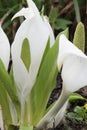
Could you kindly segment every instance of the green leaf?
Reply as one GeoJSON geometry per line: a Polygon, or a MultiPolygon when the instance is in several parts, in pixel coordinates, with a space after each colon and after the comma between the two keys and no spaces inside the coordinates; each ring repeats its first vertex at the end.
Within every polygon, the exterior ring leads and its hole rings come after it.
{"type": "Polygon", "coordinates": [[[74,108],[74,112],[78,113],[79,114],[84,115],[82,114],[83,112],[83,107],[77,106],[74,108]]]}
{"type": "Polygon", "coordinates": [[[56,21],[58,14],[58,13],[56,9],[52,9],[50,12],[49,16],[49,20],[52,24],[53,23],[56,21]]]}
{"type": "Polygon", "coordinates": [[[57,19],[54,27],[56,30],[62,29],[63,30],[67,28],[68,26],[68,25],[72,24],[72,22],[68,20],[62,18],[58,18],[60,19],[57,19]]]}
{"type": "Polygon", "coordinates": [[[0,80],[0,103],[2,110],[3,116],[3,120],[6,126],[7,125],[10,123],[12,123],[12,119],[9,106],[9,102],[7,93],[4,86],[3,85],[3,84],[0,80]]]}
{"type": "Polygon", "coordinates": [[[33,126],[20,126],[20,129],[18,130],[33,130],[33,126]]]}
{"type": "Polygon", "coordinates": [[[70,101],[68,102],[72,102],[78,100],[85,100],[85,98],[79,94],[77,93],[72,93],[74,94],[70,95],[68,100],[70,101]]]}
{"type": "Polygon", "coordinates": [[[50,38],[49,36],[46,46],[42,59],[39,69],[38,73],[39,75],[39,72],[43,63],[44,60],[46,55],[48,52],[50,48],[50,38]]]}
{"type": "Polygon", "coordinates": [[[0,80],[3,84],[10,97],[14,100],[16,97],[17,91],[16,93],[16,88],[14,88],[9,75],[4,66],[4,65],[0,59],[0,80]]]}
{"type": "Polygon", "coordinates": [[[77,26],[75,32],[73,42],[76,46],[84,52],[85,50],[85,29],[83,23],[80,22],[77,26]]]}
{"type": "Polygon", "coordinates": [[[75,120],[76,114],[77,113],[69,112],[68,113],[67,112],[65,116],[69,119],[72,120],[75,120]]]}
{"type": "Polygon", "coordinates": [[[65,116],[72,124],[72,126],[80,125],[85,124],[83,125],[87,124],[87,117],[86,119],[87,115],[87,111],[85,111],[84,107],[78,106],[76,106],[73,111],[74,112],[67,112],[65,115],[65,116]]]}
{"type": "MultiPolygon", "coordinates": [[[[20,119],[21,115],[21,110],[20,112],[21,106],[21,105],[19,101],[13,102],[15,105],[17,112],[18,119],[20,119]]],[[[12,82],[12,84],[13,88],[17,88],[14,78],[13,71],[13,66],[11,66],[10,74],[9,75],[12,82]]]]}
{"type": "Polygon", "coordinates": [[[10,77],[3,64],[1,60],[0,61],[0,81],[3,85],[4,88],[10,97],[15,106],[18,112],[20,108],[20,104],[19,99],[17,93],[17,91],[15,85],[13,85],[13,83],[10,77]]]}
{"type": "Polygon", "coordinates": [[[53,89],[56,85],[56,79],[58,72],[57,64],[58,48],[58,44],[57,42],[51,47],[53,48],[50,48],[47,54],[44,58],[43,64],[41,66],[38,76],[34,85],[31,91],[30,95],[29,99],[30,97],[29,111],[30,109],[30,123],[35,126],[37,124],[44,114],[48,100],[53,89]]]}
{"type": "Polygon", "coordinates": [[[80,13],[79,9],[78,0],[73,0],[74,4],[75,11],[76,15],[77,22],[79,23],[81,20],[80,13]]]}
{"type": "Polygon", "coordinates": [[[29,71],[30,64],[31,62],[30,49],[29,42],[27,38],[25,38],[22,45],[21,56],[21,58],[23,62],[26,67],[27,71],[29,71]]]}

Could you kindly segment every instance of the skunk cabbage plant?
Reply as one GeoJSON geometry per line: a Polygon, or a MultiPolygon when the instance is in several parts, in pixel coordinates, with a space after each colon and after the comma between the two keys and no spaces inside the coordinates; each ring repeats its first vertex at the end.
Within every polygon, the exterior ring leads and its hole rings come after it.
{"type": "Polygon", "coordinates": [[[0,83],[0,105],[2,112],[3,123],[2,130],[16,130],[15,126],[19,128],[19,130],[33,130],[33,128],[40,129],[47,127],[51,127],[50,123],[52,123],[54,119],[58,119],[55,124],[57,125],[62,117],[66,107],[67,103],[66,101],[69,95],[74,91],[75,91],[81,87],[87,85],[86,77],[87,71],[86,67],[87,65],[87,61],[86,63],[87,58],[85,54],[84,54],[72,44],[69,42],[65,36],[68,36],[68,32],[67,29],[63,32],[55,39],[52,29],[49,23],[45,17],[41,16],[36,6],[32,0],[27,0],[29,7],[21,9],[18,13],[16,13],[13,19],[20,16],[24,16],[25,19],[20,26],[17,31],[13,42],[10,50],[10,44],[6,35],[0,25],[0,83]],[[58,68],[62,69],[63,89],[60,97],[56,103],[51,106],[51,107],[47,109],[47,104],[53,89],[56,85],[56,80],[58,73],[58,68]],[[12,64],[10,67],[10,72],[8,72],[10,58],[12,60],[12,64]],[[9,56],[11,52],[11,57],[9,56]],[[59,55],[58,53],[59,50],[59,55]]]}
{"type": "MultiPolygon", "coordinates": [[[[86,69],[87,63],[87,56],[80,50],[81,48],[79,49],[67,39],[65,35],[61,34],[59,40],[59,49],[58,58],[57,62],[59,71],[61,70],[61,76],[63,81],[63,85],[61,94],[59,98],[56,102],[55,104],[49,111],[40,121],[37,126],[37,128],[41,128],[41,127],[46,125],[49,129],[49,127],[53,127],[53,124],[54,122],[56,127],[60,122],[64,115],[65,110],[67,106],[67,100],[70,94],[87,85],[87,78],[86,80],[87,74],[87,67],[86,69]],[[62,67],[62,71],[61,69],[62,67]]],[[[82,37],[80,34],[81,39],[83,39],[83,43],[82,43],[84,46],[84,32],[82,28],[83,28],[83,24],[81,23],[79,23],[77,27],[75,35],[77,35],[80,30],[82,30],[82,37]],[[79,30],[78,28],[79,26],[79,30]]],[[[77,44],[78,46],[78,39],[79,37],[74,36],[74,40],[77,44]]],[[[84,50],[83,47],[82,45],[82,50],[84,50]]]]}
{"type": "Polygon", "coordinates": [[[32,0],[28,0],[29,7],[28,8],[24,8],[17,13],[13,18],[13,19],[20,16],[24,16],[26,18],[20,26],[16,34],[13,42],[11,48],[11,52],[12,64],[11,68],[10,73],[7,72],[10,58],[10,45],[7,37],[0,26],[0,32],[1,36],[0,41],[0,50],[1,48],[0,55],[0,102],[2,110],[4,128],[2,129],[8,130],[12,129],[13,126],[17,126],[21,129],[26,129],[28,128],[33,129],[33,128],[40,120],[44,115],[46,110],[47,103],[49,99],[50,95],[52,91],[55,86],[57,74],[58,73],[57,62],[58,50],[58,46],[57,39],[55,43],[55,40],[54,35],[50,25],[49,24],[45,17],[41,17],[37,8],[32,0]]]}
{"type": "MultiPolygon", "coordinates": [[[[62,71],[61,72],[63,83],[63,87],[62,92],[60,96],[60,103],[62,100],[64,104],[58,113],[56,114],[55,119],[55,125],[57,125],[60,121],[64,115],[65,110],[67,105],[67,100],[65,103],[65,101],[71,93],[75,92],[76,91],[85,86],[87,86],[87,67],[86,69],[87,65],[87,57],[80,49],[84,50],[82,45],[82,48],[79,49],[73,44],[63,35],[61,35],[60,38],[59,45],[60,43],[59,48],[58,65],[61,70],[61,66],[62,67],[62,71]],[[60,120],[59,118],[60,116],[60,120]]],[[[80,37],[81,37],[82,39],[84,31],[80,37]]],[[[82,44],[84,44],[84,39],[83,37],[83,42],[82,44]]],[[[50,127],[51,125],[52,121],[49,125],[50,127]]],[[[77,37],[76,38],[77,40],[77,37]]]]}
{"type": "MultiPolygon", "coordinates": [[[[2,29],[0,25],[0,71],[2,74],[3,68],[1,61],[2,60],[6,70],[7,71],[9,63],[10,55],[10,45],[6,35],[5,34],[2,29]]],[[[1,109],[2,110],[3,108],[3,112],[5,115],[5,110],[6,108],[6,112],[7,110],[9,115],[8,116],[9,120],[10,120],[9,116],[10,117],[10,114],[8,108],[9,110],[8,106],[9,108],[8,101],[4,99],[6,98],[4,97],[7,97],[7,95],[3,87],[4,83],[3,85],[3,80],[4,80],[6,79],[2,79],[0,75],[0,103],[2,107],[0,107],[1,110],[0,111],[0,125],[2,130],[3,130],[3,126],[2,115],[1,111],[2,113],[1,109]]]]}

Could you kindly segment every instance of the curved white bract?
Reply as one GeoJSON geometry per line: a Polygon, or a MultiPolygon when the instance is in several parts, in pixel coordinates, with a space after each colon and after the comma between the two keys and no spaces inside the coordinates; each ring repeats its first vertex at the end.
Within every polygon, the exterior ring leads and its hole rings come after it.
{"type": "Polygon", "coordinates": [[[65,60],[65,58],[71,54],[74,54],[78,56],[86,58],[86,55],[79,49],[73,44],[62,34],[60,37],[59,42],[59,49],[58,60],[57,64],[58,62],[58,68],[60,69],[62,67],[63,63],[65,60]]]}
{"type": "Polygon", "coordinates": [[[81,87],[85,87],[83,86],[87,85],[87,77],[86,79],[87,75],[87,56],[73,44],[63,35],[60,36],[59,47],[59,52],[58,61],[58,65],[61,69],[62,66],[62,75],[63,83],[67,90],[71,92],[73,92],[81,88],[81,87]]]}
{"type": "Polygon", "coordinates": [[[29,8],[25,9],[23,9],[17,13],[14,17],[17,17],[23,15],[25,16],[26,20],[22,23],[17,32],[13,43],[12,46],[11,52],[12,52],[13,67],[15,82],[16,82],[19,89],[19,91],[22,95],[26,96],[29,92],[34,84],[36,78],[40,65],[44,51],[45,50],[48,39],[50,36],[51,41],[50,39],[50,44],[53,44],[54,42],[54,37],[53,35],[50,35],[50,29],[52,34],[52,31],[47,25],[46,27],[46,21],[45,23],[42,17],[41,17],[37,8],[32,0],[29,0],[29,8]],[[22,45],[23,41],[26,37],[29,41],[30,46],[31,60],[30,68],[29,69],[29,73],[27,70],[21,58],[21,53],[22,45]],[[27,16],[30,15],[30,17],[27,16]],[[53,37],[52,39],[51,36],[53,37]]]}
{"type": "Polygon", "coordinates": [[[10,58],[10,44],[6,35],[2,29],[0,25],[0,57],[4,64],[7,71],[8,67],[10,58]]]}
{"type": "Polygon", "coordinates": [[[52,46],[54,43],[55,39],[54,34],[52,28],[49,23],[48,19],[44,16],[43,19],[44,23],[49,30],[50,34],[50,45],[52,46]]]}
{"type": "Polygon", "coordinates": [[[12,20],[16,18],[17,17],[23,16],[27,19],[32,19],[30,18],[34,17],[34,13],[32,9],[33,8],[23,8],[13,16],[12,20]]]}

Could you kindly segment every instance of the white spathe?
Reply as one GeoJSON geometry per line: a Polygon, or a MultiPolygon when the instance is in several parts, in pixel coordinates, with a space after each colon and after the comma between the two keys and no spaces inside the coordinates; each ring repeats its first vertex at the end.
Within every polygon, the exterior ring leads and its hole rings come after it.
{"type": "Polygon", "coordinates": [[[29,8],[23,8],[13,16],[12,20],[16,18],[17,17],[23,16],[27,19],[32,19],[30,18],[34,17],[34,13],[31,7],[29,8]]]}
{"type": "Polygon", "coordinates": [[[39,14],[39,13],[38,9],[33,1],[34,0],[27,0],[28,7],[31,8],[32,8],[33,11],[36,17],[37,15],[39,19],[41,16],[39,14]]]}
{"type": "MultiPolygon", "coordinates": [[[[2,28],[0,24],[0,58],[2,61],[7,71],[8,69],[8,68],[10,57],[10,44],[7,37],[2,28]]],[[[3,130],[4,130],[3,121],[2,114],[2,110],[0,105],[0,128],[3,130]]]]}
{"type": "MultiPolygon", "coordinates": [[[[36,12],[35,14],[31,7],[27,8],[23,8],[13,16],[12,20],[16,18],[17,17],[23,16],[27,19],[31,19],[35,16],[36,12]]],[[[42,16],[42,18],[43,22],[48,29],[49,29],[50,41],[50,45],[52,46],[55,40],[54,34],[52,29],[46,16],[42,16]]],[[[41,20],[41,17],[39,14],[40,18],[41,20]]]]}
{"type": "Polygon", "coordinates": [[[86,58],[86,55],[79,49],[66,38],[65,35],[62,34],[60,37],[59,42],[59,49],[58,60],[57,64],[58,62],[58,67],[60,70],[63,64],[63,62],[64,62],[66,57],[71,54],[76,54],[74,55],[86,58]]]}
{"type": "Polygon", "coordinates": [[[10,44],[6,35],[2,29],[0,25],[0,57],[4,64],[7,71],[8,67],[10,58],[10,44]]]}
{"type": "MultiPolygon", "coordinates": [[[[28,94],[34,84],[36,78],[40,65],[43,54],[46,47],[46,44],[49,37],[50,37],[51,40],[50,30],[46,25],[44,21],[40,15],[38,10],[33,1],[30,0],[30,3],[29,8],[31,8],[29,13],[29,10],[26,15],[26,13],[25,9],[20,11],[20,12],[15,15],[15,17],[23,15],[26,17],[26,20],[22,23],[17,32],[13,43],[12,46],[11,50],[12,54],[13,65],[13,69],[15,81],[18,87],[19,91],[19,93],[25,96],[28,94]],[[23,40],[26,38],[28,38],[30,46],[31,60],[30,68],[29,69],[29,73],[27,70],[20,56],[21,56],[21,52],[23,40]],[[34,16],[32,17],[27,17],[27,15],[34,16]]],[[[52,38],[51,43],[52,45],[54,42],[54,38],[52,38]]]]}
{"type": "MultiPolygon", "coordinates": [[[[61,107],[61,108],[57,113],[54,118],[55,120],[55,126],[57,126],[60,122],[62,118],[64,115],[65,111],[67,107],[67,102],[65,102],[69,96],[70,94],[87,85],[87,56],[79,49],[73,44],[63,35],[61,35],[59,41],[59,49],[58,62],[58,66],[60,70],[62,66],[62,70],[61,75],[62,75],[63,85],[62,92],[58,101],[57,100],[55,107],[54,105],[54,109],[55,111],[57,106],[57,109],[60,105],[61,107]],[[63,104],[65,105],[62,105],[63,104]]],[[[53,120],[48,124],[48,128],[50,126],[51,128],[52,124],[53,120]]],[[[52,110],[51,111],[52,113],[52,110]]]]}
{"type": "Polygon", "coordinates": [[[63,67],[62,68],[62,73],[61,71],[62,75],[63,83],[67,90],[71,92],[73,92],[87,85],[87,56],[73,44],[63,35],[61,35],[60,38],[59,45],[59,49],[58,64],[59,68],[63,67]]]}
{"type": "Polygon", "coordinates": [[[49,29],[50,35],[50,46],[52,46],[55,40],[54,34],[51,26],[50,25],[48,20],[46,16],[44,16],[43,19],[44,23],[47,27],[49,29]]]}

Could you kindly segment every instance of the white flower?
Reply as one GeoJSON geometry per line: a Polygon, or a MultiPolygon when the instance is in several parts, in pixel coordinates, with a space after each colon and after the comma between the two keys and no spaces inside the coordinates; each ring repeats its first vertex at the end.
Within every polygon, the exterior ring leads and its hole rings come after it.
{"type": "MultiPolygon", "coordinates": [[[[1,59],[6,69],[7,71],[8,69],[8,68],[10,57],[10,44],[6,35],[3,30],[1,26],[0,27],[0,61],[1,59]]],[[[2,113],[1,104],[0,106],[0,126],[2,130],[4,129],[3,126],[3,122],[2,113]]],[[[2,68],[1,67],[1,69],[2,69],[2,68]]]]}
{"type": "Polygon", "coordinates": [[[60,70],[62,69],[61,73],[63,82],[63,85],[61,94],[59,98],[56,102],[55,104],[48,112],[40,121],[37,125],[37,129],[41,129],[43,127],[41,126],[49,128],[53,127],[53,123],[55,120],[55,126],[57,126],[60,122],[64,115],[67,105],[68,102],[67,101],[68,98],[71,93],[74,92],[82,87],[86,86],[87,84],[87,56],[80,50],[74,45],[62,34],[63,35],[60,35],[59,43],[59,47],[58,62],[57,60],[58,65],[58,69],[60,70]]]}
{"type": "Polygon", "coordinates": [[[62,72],[61,72],[62,74],[63,84],[69,92],[73,92],[87,85],[87,77],[86,79],[87,75],[87,56],[73,44],[63,35],[61,35],[60,38],[59,45],[59,49],[58,64],[59,68],[63,67],[62,68],[62,72]]]}
{"type": "Polygon", "coordinates": [[[10,45],[8,39],[6,35],[2,29],[0,25],[0,58],[3,62],[7,71],[9,63],[10,57],[10,45]]]}
{"type": "MultiPolygon", "coordinates": [[[[55,118],[55,126],[57,126],[60,122],[64,115],[65,111],[67,107],[67,101],[66,101],[71,93],[72,93],[87,85],[87,56],[79,49],[73,44],[63,35],[60,36],[59,45],[59,49],[58,62],[58,66],[60,70],[62,67],[61,76],[62,74],[63,85],[62,92],[58,101],[57,100],[55,107],[54,105],[54,110],[60,106],[61,106],[61,108],[57,113],[54,118],[55,118]]],[[[51,127],[52,127],[52,124],[53,120],[47,125],[51,127]]],[[[52,113],[52,110],[51,111],[52,113]]]]}
{"type": "MultiPolygon", "coordinates": [[[[19,95],[21,101],[22,109],[22,118],[23,120],[24,105],[24,101],[25,103],[27,99],[29,100],[29,95],[32,88],[36,80],[36,79],[39,69],[44,52],[47,44],[47,42],[50,36],[50,46],[51,44],[51,47],[54,42],[54,37],[53,32],[50,26],[47,21],[44,21],[44,20],[40,15],[38,10],[36,6],[32,0],[29,0],[29,8],[25,8],[18,12],[13,18],[17,17],[22,15],[23,16],[26,18],[24,22],[22,23],[17,32],[14,40],[12,46],[11,50],[13,65],[13,72],[16,85],[17,84],[19,95]],[[25,38],[27,38],[29,42],[30,50],[30,66],[28,71],[21,57],[21,54],[23,42],[25,38]]],[[[27,102],[29,103],[29,101],[27,102]]]]}

